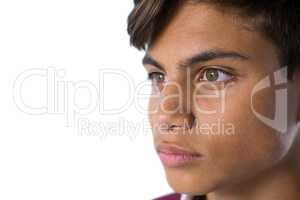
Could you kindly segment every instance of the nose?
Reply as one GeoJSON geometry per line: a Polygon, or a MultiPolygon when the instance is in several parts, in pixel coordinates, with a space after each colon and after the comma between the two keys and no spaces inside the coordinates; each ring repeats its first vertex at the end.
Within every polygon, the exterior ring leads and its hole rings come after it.
{"type": "Polygon", "coordinates": [[[173,131],[183,131],[188,130],[192,128],[194,124],[194,118],[192,114],[190,114],[186,113],[186,114],[177,113],[175,114],[163,114],[159,115],[159,127],[160,131],[168,131],[166,132],[173,131]]]}
{"type": "Polygon", "coordinates": [[[195,118],[191,108],[192,107],[191,88],[184,87],[184,84],[172,83],[171,84],[167,84],[161,92],[160,104],[160,108],[158,114],[158,123],[161,131],[167,131],[186,130],[190,129],[194,126],[195,118]]]}

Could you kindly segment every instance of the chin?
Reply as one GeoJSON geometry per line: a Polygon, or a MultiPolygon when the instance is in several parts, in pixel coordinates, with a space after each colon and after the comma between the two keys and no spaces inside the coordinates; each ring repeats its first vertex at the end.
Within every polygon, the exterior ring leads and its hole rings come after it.
{"type": "Polygon", "coordinates": [[[188,170],[174,169],[170,169],[166,170],[166,176],[169,186],[177,193],[181,193],[195,196],[196,195],[204,195],[213,191],[217,188],[220,182],[218,181],[216,176],[212,176],[212,174],[208,174],[202,175],[201,173],[189,172],[188,170]]]}

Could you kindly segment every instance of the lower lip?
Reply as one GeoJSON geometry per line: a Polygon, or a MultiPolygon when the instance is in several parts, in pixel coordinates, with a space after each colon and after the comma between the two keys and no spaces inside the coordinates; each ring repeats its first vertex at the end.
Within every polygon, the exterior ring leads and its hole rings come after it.
{"type": "Polygon", "coordinates": [[[187,165],[193,162],[194,161],[199,159],[200,157],[199,155],[183,154],[176,154],[160,152],[159,151],[159,155],[160,159],[165,166],[168,167],[174,168],[177,167],[182,167],[187,165]]]}

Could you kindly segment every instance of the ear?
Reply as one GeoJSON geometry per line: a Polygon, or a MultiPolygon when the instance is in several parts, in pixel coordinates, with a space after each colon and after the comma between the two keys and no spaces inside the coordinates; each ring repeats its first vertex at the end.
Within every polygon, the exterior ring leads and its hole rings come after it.
{"type": "Polygon", "coordinates": [[[300,122],[300,92],[298,92],[297,99],[297,104],[298,102],[297,109],[297,122],[300,122]]]}
{"type": "Polygon", "coordinates": [[[297,99],[296,98],[297,108],[297,117],[296,121],[300,123],[300,91],[299,87],[300,83],[300,66],[297,66],[297,67],[294,72],[293,85],[294,83],[294,89],[296,92],[296,97],[297,99]]]}

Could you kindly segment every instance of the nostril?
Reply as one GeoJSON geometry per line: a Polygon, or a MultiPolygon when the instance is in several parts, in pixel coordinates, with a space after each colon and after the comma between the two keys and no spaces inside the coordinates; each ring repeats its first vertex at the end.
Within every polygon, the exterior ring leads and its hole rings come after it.
{"type": "Polygon", "coordinates": [[[175,125],[171,125],[168,129],[168,131],[177,130],[175,129],[180,129],[181,127],[182,126],[175,125]]]}
{"type": "Polygon", "coordinates": [[[188,130],[192,128],[193,127],[189,124],[175,125],[176,124],[169,126],[167,130],[169,131],[182,130],[188,130]]]}
{"type": "Polygon", "coordinates": [[[157,128],[162,131],[188,130],[192,129],[195,125],[196,124],[194,115],[190,114],[180,114],[168,115],[164,114],[159,116],[159,120],[157,122],[158,127],[157,128]]]}
{"type": "Polygon", "coordinates": [[[159,125],[158,123],[159,130],[163,131],[167,131],[167,132],[175,130],[182,129],[182,126],[173,124],[172,125],[168,124],[164,124],[160,123],[159,125]]]}

